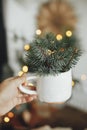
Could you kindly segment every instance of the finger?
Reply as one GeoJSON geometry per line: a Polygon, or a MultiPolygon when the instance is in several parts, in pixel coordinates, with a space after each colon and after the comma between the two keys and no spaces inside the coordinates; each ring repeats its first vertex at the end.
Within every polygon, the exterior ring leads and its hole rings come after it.
{"type": "Polygon", "coordinates": [[[31,97],[27,96],[21,96],[23,97],[19,97],[15,99],[15,105],[21,104],[33,101],[35,98],[34,96],[29,96],[31,97]]]}
{"type": "Polygon", "coordinates": [[[19,93],[17,97],[24,97],[29,96],[29,95],[22,93],[20,93],[20,95],[19,93]]]}
{"type": "Polygon", "coordinates": [[[22,85],[26,87],[28,86],[28,81],[27,81],[22,84],[22,85]]]}
{"type": "Polygon", "coordinates": [[[16,87],[17,86],[18,86],[23,83],[26,82],[26,76],[24,75],[20,77],[18,76],[17,76],[13,79],[16,87]]]}
{"type": "Polygon", "coordinates": [[[6,79],[4,80],[7,81],[14,79],[14,77],[10,77],[6,79]]]}
{"type": "Polygon", "coordinates": [[[37,95],[33,94],[35,95],[30,95],[22,93],[20,93],[20,95],[19,93],[17,97],[26,97],[28,98],[33,97],[35,99],[37,99],[37,95]]]}

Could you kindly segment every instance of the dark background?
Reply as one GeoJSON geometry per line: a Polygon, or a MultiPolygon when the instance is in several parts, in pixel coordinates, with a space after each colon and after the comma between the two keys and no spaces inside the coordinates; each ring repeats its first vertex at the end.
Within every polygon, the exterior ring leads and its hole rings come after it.
{"type": "Polygon", "coordinates": [[[6,44],[6,34],[4,25],[3,16],[3,11],[2,0],[0,0],[0,82],[2,80],[3,68],[4,64],[7,64],[7,50],[6,47],[7,49],[6,44]]]}

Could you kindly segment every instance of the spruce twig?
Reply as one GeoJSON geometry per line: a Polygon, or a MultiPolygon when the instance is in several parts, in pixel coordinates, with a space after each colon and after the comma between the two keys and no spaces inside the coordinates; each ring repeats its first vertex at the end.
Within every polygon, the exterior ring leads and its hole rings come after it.
{"type": "Polygon", "coordinates": [[[37,74],[43,75],[52,74],[52,75],[67,71],[73,67],[74,66],[75,66],[78,61],[80,56],[81,56],[81,52],[79,48],[77,48],[76,41],[75,39],[73,40],[74,37],[69,40],[66,41],[67,38],[68,40],[68,36],[66,39],[64,35],[64,38],[66,40],[57,40],[55,35],[53,33],[49,33],[47,34],[42,37],[35,37],[35,39],[32,43],[31,41],[31,50],[30,48],[28,52],[27,50],[26,61],[26,62],[29,67],[29,71],[35,73],[39,73],[37,74]],[[70,43],[66,42],[69,41],[70,41],[70,43]],[[75,43],[72,42],[74,41],[75,43]]]}
{"type": "Polygon", "coordinates": [[[74,49],[73,53],[68,63],[64,68],[64,72],[65,72],[72,61],[76,52],[76,49],[74,49]]]}

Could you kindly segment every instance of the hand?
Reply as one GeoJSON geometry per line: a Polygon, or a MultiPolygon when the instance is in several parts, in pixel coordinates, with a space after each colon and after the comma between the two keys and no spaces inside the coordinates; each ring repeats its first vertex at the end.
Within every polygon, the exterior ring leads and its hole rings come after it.
{"type": "Polygon", "coordinates": [[[25,103],[27,102],[31,102],[34,98],[35,100],[37,96],[36,95],[32,95],[32,96],[21,93],[18,88],[19,85],[25,83],[26,81],[26,76],[24,75],[21,77],[12,77],[5,80],[0,84],[0,116],[1,116],[5,114],[9,111],[14,107],[19,104],[25,103]]]}

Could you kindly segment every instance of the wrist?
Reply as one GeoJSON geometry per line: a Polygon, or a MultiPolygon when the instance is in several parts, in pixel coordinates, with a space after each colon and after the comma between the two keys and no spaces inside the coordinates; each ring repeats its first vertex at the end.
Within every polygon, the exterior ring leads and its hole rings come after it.
{"type": "Polygon", "coordinates": [[[0,107],[0,117],[4,116],[5,114],[4,109],[1,105],[0,107]]]}
{"type": "Polygon", "coordinates": [[[4,100],[3,95],[4,97],[3,92],[3,88],[2,90],[3,86],[1,82],[0,84],[0,108],[3,104],[3,98],[4,100]]]}
{"type": "Polygon", "coordinates": [[[3,104],[2,97],[1,91],[0,94],[0,108],[3,104]]]}

